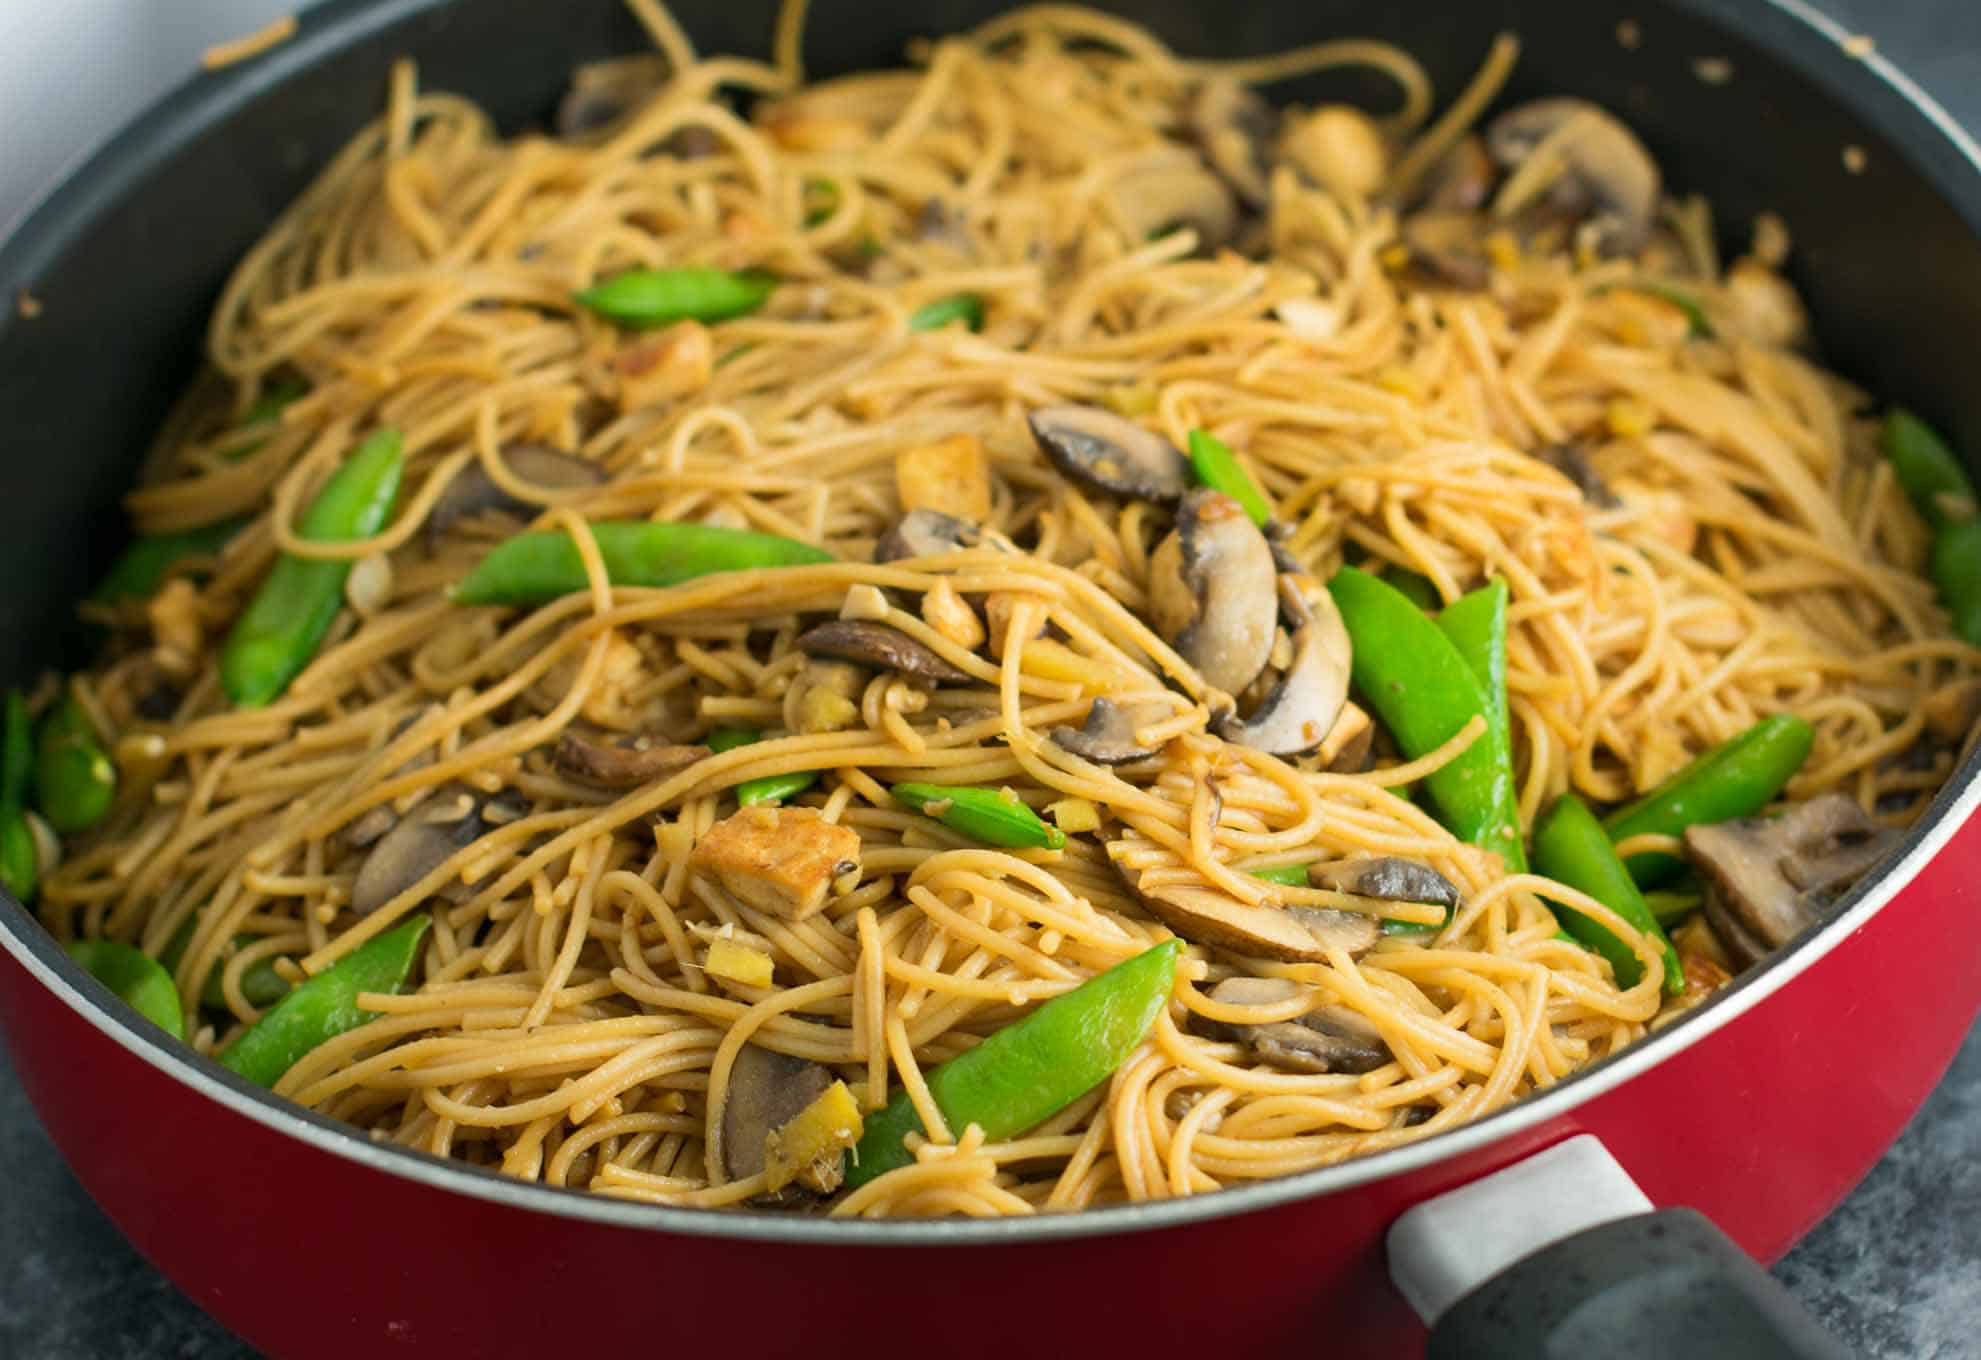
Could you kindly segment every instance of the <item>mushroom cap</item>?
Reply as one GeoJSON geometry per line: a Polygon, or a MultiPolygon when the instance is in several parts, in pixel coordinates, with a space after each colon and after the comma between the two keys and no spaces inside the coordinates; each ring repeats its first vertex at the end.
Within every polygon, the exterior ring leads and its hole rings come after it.
{"type": "Polygon", "coordinates": [[[1098,697],[1093,700],[1081,727],[1055,726],[1049,734],[1052,741],[1063,749],[1084,760],[1103,765],[1120,765],[1150,757],[1155,753],[1135,742],[1134,733],[1140,721],[1135,713],[1105,697],[1098,697]]]}
{"type": "Polygon", "coordinates": [[[1180,147],[1151,155],[1122,173],[1109,190],[1108,202],[1133,247],[1184,225],[1195,231],[1200,251],[1211,252],[1233,239],[1239,223],[1238,205],[1229,189],[1193,151],[1180,147]]]}
{"type": "Polygon", "coordinates": [[[1501,114],[1488,125],[1484,135],[1489,154],[1504,168],[1515,171],[1544,143],[1560,161],[1563,170],[1549,190],[1549,199],[1558,207],[1593,220],[1598,226],[1598,246],[1607,254],[1634,254],[1648,240],[1662,186],[1657,164],[1635,134],[1611,114],[1589,101],[1567,97],[1554,97],[1529,102],[1501,114]]]}
{"type": "Polygon", "coordinates": [[[1066,476],[1104,494],[1150,501],[1162,505],[1175,504],[1189,489],[1193,480],[1188,457],[1165,438],[1121,416],[1096,407],[1070,404],[1034,409],[1027,420],[1035,439],[1048,460],[1066,476]]]}
{"type": "Polygon", "coordinates": [[[583,783],[607,790],[627,789],[646,784],[675,773],[711,755],[709,747],[656,742],[642,735],[618,741],[591,736],[568,727],[560,736],[552,759],[558,769],[583,783]]]}
{"type": "MultiPolygon", "coordinates": [[[[1260,1060],[1285,1070],[1309,1073],[1365,1073],[1387,1064],[1393,1056],[1379,1029],[1354,1010],[1342,1005],[1323,1005],[1289,1021],[1219,1026],[1247,1045],[1260,1060]]],[[[1309,990],[1291,979],[1238,976],[1219,981],[1207,994],[1209,999],[1223,1005],[1250,1006],[1277,1005],[1309,990]]]]}
{"type": "Polygon", "coordinates": [[[1352,662],[1352,641],[1331,595],[1316,579],[1303,573],[1283,573],[1277,577],[1281,601],[1294,625],[1292,661],[1249,718],[1241,720],[1234,714],[1221,715],[1214,728],[1225,740],[1284,757],[1312,750],[1324,741],[1346,703],[1352,662]]]}
{"type": "Polygon", "coordinates": [[[1156,548],[1149,567],[1149,606],[1152,625],[1199,671],[1210,686],[1227,694],[1239,694],[1259,676],[1270,658],[1278,612],[1273,595],[1277,568],[1270,542],[1233,497],[1201,488],[1186,496],[1178,509],[1175,530],[1156,548]]]}
{"type": "Polygon", "coordinates": [[[978,546],[987,540],[980,527],[968,520],[939,511],[925,508],[909,511],[875,544],[874,559],[878,564],[908,559],[938,556],[978,546]]]}
{"type": "Polygon", "coordinates": [[[1362,856],[1344,860],[1319,862],[1309,866],[1309,883],[1339,891],[1390,901],[1432,904],[1455,910],[1462,904],[1462,894],[1456,885],[1435,870],[1416,861],[1394,856],[1362,856]]]}
{"type": "MultiPolygon", "coordinates": [[[[515,497],[496,483],[478,460],[462,468],[432,505],[424,525],[430,539],[439,535],[454,523],[469,516],[492,511],[522,514],[538,508],[532,503],[515,497]]],[[[507,445],[500,451],[503,463],[519,480],[540,487],[559,489],[602,485],[608,478],[604,469],[594,462],[541,444],[520,442],[507,445]]]]}
{"type": "Polygon", "coordinates": [[[1484,207],[1492,192],[1497,176],[1496,168],[1482,138],[1473,133],[1460,138],[1428,170],[1413,197],[1412,207],[1418,210],[1469,213],[1484,207]]]}
{"type": "Polygon", "coordinates": [[[830,1070],[820,1064],[769,1050],[748,1042],[739,1050],[731,1069],[721,1111],[723,1174],[730,1180],[744,1179],[764,1170],[767,1138],[802,1112],[831,1086],[834,1078],[830,1070]]]}
{"type": "Polygon", "coordinates": [[[491,806],[502,801],[502,795],[485,796],[463,784],[449,783],[433,792],[372,845],[353,883],[350,908],[359,915],[368,915],[419,882],[454,854],[480,837],[491,823],[491,806]]]}
{"type": "Polygon", "coordinates": [[[862,619],[835,619],[816,626],[796,638],[796,646],[808,656],[841,660],[879,670],[889,670],[934,684],[966,684],[973,678],[915,638],[884,624],[862,619]]]}
{"type": "Polygon", "coordinates": [[[1277,132],[1278,115],[1271,105],[1253,90],[1231,77],[1213,77],[1200,86],[1189,107],[1187,123],[1208,164],[1250,207],[1264,208],[1270,200],[1271,144],[1277,132]]]}
{"type": "Polygon", "coordinates": [[[1151,914],[1186,940],[1243,954],[1294,962],[1323,962],[1330,947],[1339,947],[1355,957],[1371,949],[1380,937],[1380,925],[1375,918],[1361,913],[1314,909],[1247,905],[1215,889],[1191,884],[1174,884],[1146,887],[1138,880],[1130,884],[1151,914]]]}

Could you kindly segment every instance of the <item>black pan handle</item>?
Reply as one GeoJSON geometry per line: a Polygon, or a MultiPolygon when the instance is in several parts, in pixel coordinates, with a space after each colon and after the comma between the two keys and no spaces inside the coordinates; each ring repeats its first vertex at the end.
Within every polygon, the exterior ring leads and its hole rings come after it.
{"type": "Polygon", "coordinates": [[[1409,1210],[1393,1225],[1388,1240],[1391,1279],[1431,1329],[1427,1360],[1848,1360],[1848,1354],[1790,1294],[1703,1215],[1684,1207],[1658,1211],[1597,1139],[1584,1134],[1409,1210]]]}

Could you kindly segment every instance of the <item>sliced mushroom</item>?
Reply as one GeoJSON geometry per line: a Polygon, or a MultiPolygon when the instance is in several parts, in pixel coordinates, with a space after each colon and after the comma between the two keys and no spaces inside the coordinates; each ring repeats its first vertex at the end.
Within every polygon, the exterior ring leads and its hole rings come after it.
{"type": "Polygon", "coordinates": [[[1063,474],[1091,488],[1110,495],[1147,500],[1162,505],[1174,504],[1190,489],[1192,478],[1188,457],[1165,438],[1121,416],[1090,406],[1064,405],[1035,409],[1029,417],[1030,428],[1043,453],[1063,474]]]}
{"type": "Polygon", "coordinates": [[[522,809],[500,795],[491,799],[460,783],[442,786],[403,818],[371,848],[354,881],[350,906],[358,915],[367,915],[407,890],[462,848],[479,838],[490,827],[513,819],[522,809]]]}
{"type": "MultiPolygon", "coordinates": [[[[1377,1027],[1349,1007],[1326,1004],[1293,1020],[1254,1025],[1230,1024],[1219,1027],[1250,1047],[1258,1058],[1281,1069],[1309,1073],[1367,1073],[1391,1061],[1393,1055],[1377,1027]]],[[[1237,976],[1216,984],[1207,995],[1211,1001],[1232,1006],[1261,1006],[1281,1004],[1308,990],[1290,979],[1237,976]]]]}
{"type": "Polygon", "coordinates": [[[868,620],[838,619],[817,625],[798,637],[795,644],[809,656],[841,660],[881,670],[889,670],[934,684],[968,684],[973,678],[920,642],[894,628],[868,620]]]}
{"type": "Polygon", "coordinates": [[[1224,184],[1195,154],[1185,151],[1180,155],[1165,154],[1123,174],[1109,194],[1114,212],[1135,246],[1186,226],[1195,232],[1199,250],[1208,254],[1233,239],[1239,223],[1237,202],[1224,184]]]}
{"type": "Polygon", "coordinates": [[[1415,215],[1403,222],[1399,233],[1412,265],[1433,283],[1464,291],[1484,291],[1491,282],[1491,265],[1482,244],[1486,229],[1483,218],[1471,212],[1432,211],[1415,215]]]}
{"type": "Polygon", "coordinates": [[[1271,544],[1238,503],[1223,493],[1202,488],[1189,494],[1178,508],[1175,530],[1160,543],[1151,558],[1149,573],[1150,616],[1156,630],[1218,690],[1232,696],[1247,688],[1264,669],[1270,657],[1278,611],[1273,599],[1277,570],[1271,544]]]}
{"type": "Polygon", "coordinates": [[[656,743],[642,735],[619,741],[596,739],[568,728],[560,736],[553,758],[558,769],[579,781],[602,789],[630,789],[663,778],[710,756],[708,746],[656,743]]]}
{"type": "Polygon", "coordinates": [[[1606,510],[1617,508],[1621,503],[1595,468],[1586,449],[1579,443],[1570,441],[1545,445],[1534,451],[1532,456],[1559,472],[1575,485],[1585,501],[1597,508],[1606,510]]]}
{"type": "Polygon", "coordinates": [[[1748,818],[1687,828],[1684,839],[1689,857],[1708,879],[1705,913],[1737,962],[1747,966],[1818,921],[1829,904],[1892,849],[1898,834],[1872,821],[1847,794],[1831,793],[1798,805],[1779,818],[1748,818]]]}
{"type": "Polygon", "coordinates": [[[1136,742],[1134,734],[1139,720],[1135,714],[1105,697],[1094,698],[1081,728],[1057,726],[1049,734],[1054,743],[1076,756],[1098,764],[1113,766],[1147,758],[1155,753],[1136,742]]]}
{"type": "Polygon", "coordinates": [[[1277,132],[1278,116],[1267,100],[1233,78],[1217,77],[1201,85],[1187,112],[1188,126],[1211,168],[1249,205],[1263,209],[1269,201],[1271,146],[1277,132]]]}
{"type": "Polygon", "coordinates": [[[585,140],[618,124],[665,85],[670,69],[666,59],[657,55],[641,55],[582,65],[574,70],[571,86],[560,102],[553,125],[558,136],[566,140],[585,140]]]}
{"type": "MultiPolygon", "coordinates": [[[[399,814],[390,802],[372,807],[344,827],[342,837],[345,845],[353,849],[361,849],[370,846],[393,829],[400,820],[399,814]]],[[[422,749],[387,776],[393,777],[431,765],[436,757],[433,748],[422,749]]],[[[391,735],[395,740],[438,706],[429,706],[407,715],[396,724],[391,735]]]]}
{"type": "Polygon", "coordinates": [[[1295,962],[1324,962],[1329,948],[1340,948],[1355,958],[1375,946],[1382,929],[1376,918],[1362,913],[1300,907],[1251,906],[1215,889],[1189,884],[1143,886],[1138,877],[1130,885],[1150,913],[1185,939],[1242,954],[1295,962]]]}
{"type": "Polygon", "coordinates": [[[981,529],[974,523],[936,510],[918,509],[908,513],[875,544],[874,557],[877,564],[906,559],[937,556],[978,546],[985,541],[981,529]]]}
{"type": "Polygon", "coordinates": [[[1497,117],[1484,131],[1488,151],[1500,166],[1515,173],[1544,142],[1560,165],[1560,172],[1545,186],[1547,207],[1587,221],[1596,228],[1595,243],[1605,254],[1634,254],[1649,239],[1662,183],[1657,165],[1639,139],[1619,120],[1590,101],[1558,96],[1521,105],[1497,117]]]}
{"type": "MultiPolygon", "coordinates": [[[[430,539],[444,532],[457,521],[476,514],[494,511],[516,514],[527,514],[538,507],[515,497],[496,484],[477,460],[457,474],[433,505],[426,520],[426,530],[430,539]]],[[[585,459],[537,443],[514,443],[502,448],[503,461],[520,479],[535,485],[558,489],[602,485],[608,478],[603,468],[585,459]]]]}
{"type": "Polygon", "coordinates": [[[1377,193],[1388,175],[1388,147],[1372,120],[1358,109],[1343,104],[1323,105],[1303,115],[1289,119],[1279,147],[1280,155],[1312,183],[1345,198],[1367,198],[1377,193]]]}
{"type": "Polygon", "coordinates": [[[1389,901],[1430,904],[1456,910],[1462,903],[1461,891],[1440,873],[1423,864],[1399,857],[1362,857],[1317,863],[1310,866],[1308,877],[1312,885],[1389,901]]]}
{"type": "Polygon", "coordinates": [[[1313,750],[1324,742],[1346,703],[1352,658],[1352,645],[1344,623],[1330,594],[1316,579],[1303,573],[1284,573],[1278,576],[1280,600],[1293,626],[1293,659],[1248,719],[1229,712],[1219,717],[1214,729],[1226,740],[1283,757],[1313,750]]]}
{"type": "MultiPolygon", "coordinates": [[[[835,1076],[820,1064],[746,1043],[739,1051],[731,1069],[721,1114],[723,1174],[730,1180],[743,1180],[764,1171],[767,1139],[801,1113],[831,1086],[835,1076]]],[[[803,1197],[795,1182],[774,1198],[780,1202],[803,1197]]]]}
{"type": "Polygon", "coordinates": [[[1493,162],[1482,139],[1477,134],[1468,134],[1453,145],[1427,172],[1413,197],[1413,208],[1426,211],[1471,213],[1483,207],[1491,194],[1497,177],[1493,162]]]}

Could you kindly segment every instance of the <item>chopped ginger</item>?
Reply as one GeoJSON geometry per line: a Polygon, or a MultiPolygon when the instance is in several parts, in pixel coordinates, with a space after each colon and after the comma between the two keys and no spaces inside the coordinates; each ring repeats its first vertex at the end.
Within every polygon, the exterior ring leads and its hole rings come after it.
{"type": "Polygon", "coordinates": [[[732,940],[718,937],[709,942],[703,963],[704,973],[751,987],[769,987],[774,975],[774,961],[767,953],[732,940]]]}
{"type": "Polygon", "coordinates": [[[1058,828],[1070,834],[1094,831],[1101,825],[1098,811],[1093,803],[1083,798],[1066,798],[1049,804],[1047,810],[1058,828]]]}
{"type": "Polygon", "coordinates": [[[821,686],[807,689],[799,701],[798,730],[806,734],[819,734],[846,730],[856,725],[860,717],[859,707],[850,699],[821,686]]]}
{"type": "Polygon", "coordinates": [[[832,1084],[793,1119],[766,1135],[764,1167],[768,1191],[777,1192],[794,1180],[821,1195],[836,1190],[844,1177],[844,1154],[858,1143],[865,1129],[858,1104],[842,1079],[832,1084]]]}
{"type": "Polygon", "coordinates": [[[951,642],[973,651],[985,641],[985,628],[975,612],[946,579],[940,580],[924,594],[921,609],[922,618],[938,633],[951,642]]]}

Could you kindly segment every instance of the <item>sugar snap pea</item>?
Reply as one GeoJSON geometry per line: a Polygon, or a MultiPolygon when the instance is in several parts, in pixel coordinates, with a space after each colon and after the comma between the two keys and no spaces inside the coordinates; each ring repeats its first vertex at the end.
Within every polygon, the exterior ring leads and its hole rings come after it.
{"type": "MultiPolygon", "coordinates": [[[[1403,594],[1366,572],[1344,566],[1328,584],[1352,640],[1352,680],[1407,756],[1415,760],[1452,739],[1476,716],[1490,725],[1485,692],[1471,664],[1443,631],[1403,594]]],[[[1520,863],[1517,804],[1512,772],[1488,736],[1483,736],[1424,780],[1444,825],[1457,837],[1498,853],[1508,865],[1520,863]]]]}
{"type": "Polygon", "coordinates": [[[960,320],[973,332],[981,330],[984,314],[983,304],[980,298],[972,294],[957,294],[930,302],[917,309],[908,319],[908,329],[912,332],[924,332],[939,329],[960,320]]]}
{"type": "MultiPolygon", "coordinates": [[[[263,957],[250,964],[242,972],[240,988],[247,1001],[256,1008],[265,1008],[281,998],[291,989],[291,984],[277,972],[272,959],[263,957]]],[[[159,957],[160,965],[174,975],[193,937],[198,921],[196,913],[188,917],[174,933],[159,957]]],[[[208,972],[200,991],[199,1001],[202,1006],[218,1009],[226,1006],[223,977],[225,961],[208,972]]],[[[254,943],[258,937],[243,932],[235,936],[232,942],[235,949],[254,943]]]]}
{"type": "Polygon", "coordinates": [[[1506,675],[1506,616],[1510,592],[1504,579],[1496,578],[1455,601],[1440,613],[1435,622],[1475,674],[1484,696],[1487,731],[1481,742],[1490,746],[1495,781],[1506,793],[1494,802],[1494,823],[1487,828],[1480,843],[1501,852],[1508,872],[1524,872],[1526,862],[1515,794],[1506,675]]]}
{"type": "Polygon", "coordinates": [[[778,283],[774,275],[758,270],[732,271],[700,265],[626,271],[572,295],[575,301],[608,320],[635,329],[655,328],[690,319],[706,323],[731,319],[759,309],[778,283]]]}
{"type": "MultiPolygon", "coordinates": [[[[276,700],[311,659],[342,605],[344,585],[354,563],[348,560],[319,560],[281,554],[237,620],[221,651],[220,670],[223,687],[236,706],[256,709],[276,700]]],[[[380,532],[392,512],[403,467],[402,442],[398,432],[388,429],[375,432],[329,479],[297,524],[297,536],[310,541],[335,542],[367,539],[380,532]]]]}
{"type": "Polygon", "coordinates": [[[1429,613],[1435,613],[1443,607],[1443,601],[1434,583],[1423,574],[1392,564],[1381,570],[1380,579],[1416,604],[1419,608],[1429,613]]]}
{"type": "Polygon", "coordinates": [[[1192,429],[1187,440],[1189,459],[1198,482],[1205,487],[1221,492],[1237,501],[1254,523],[1263,527],[1272,519],[1271,507],[1261,491],[1244,469],[1228,446],[1205,430],[1192,429]]]}
{"type": "Polygon", "coordinates": [[[33,763],[33,730],[24,695],[18,689],[9,689],[0,708],[0,884],[22,904],[32,903],[38,884],[38,854],[34,836],[26,819],[25,804],[33,763]]]}
{"type": "MultiPolygon", "coordinates": [[[[695,523],[609,521],[590,524],[610,582],[618,586],[667,587],[712,573],[831,562],[832,555],[811,545],[774,535],[695,523]]],[[[453,599],[462,604],[532,605],[588,588],[579,549],[568,533],[556,530],[519,534],[496,546],[454,591],[453,599]]]]}
{"type": "Polygon", "coordinates": [[[422,915],[372,939],[320,973],[298,985],[237,1038],[218,1056],[222,1066],[261,1086],[272,1087],[301,1057],[325,1042],[368,1022],[374,1015],[356,1004],[360,993],[390,993],[401,989],[417,958],[419,947],[431,921],[422,915]]]}
{"type": "Polygon", "coordinates": [[[1012,848],[1063,848],[1067,840],[1064,832],[1042,820],[1013,793],[972,787],[948,786],[912,782],[892,785],[895,798],[959,832],[990,845],[1012,848]]]}
{"type": "Polygon", "coordinates": [[[103,577],[89,598],[98,603],[113,603],[127,599],[144,599],[154,595],[172,568],[187,558],[217,556],[247,521],[241,516],[197,528],[143,536],[133,541],[103,577]]]}
{"type": "MultiPolygon", "coordinates": [[[[734,787],[740,806],[746,807],[786,801],[814,785],[818,778],[818,771],[801,770],[746,780],[734,787]]],[[[720,753],[762,740],[762,735],[754,730],[730,727],[717,729],[709,735],[706,743],[712,752],[720,753]]]]}
{"type": "Polygon", "coordinates": [[[1308,864],[1298,863],[1251,870],[1251,876],[1269,882],[1285,886],[1307,887],[1309,883],[1308,864]]]}
{"type": "MultiPolygon", "coordinates": [[[[1172,938],[1096,976],[925,1074],[929,1091],[952,1134],[959,1135],[970,1123],[978,1125],[989,1140],[1003,1139],[1037,1125],[1105,1081],[1142,1041],[1171,994],[1182,942],[1172,938]]],[[[867,1119],[847,1171],[846,1184],[851,1189],[915,1160],[904,1140],[924,1128],[906,1092],[897,1092],[886,1107],[867,1119]]]]}
{"type": "MultiPolygon", "coordinates": [[[[1698,756],[1647,794],[1608,815],[1603,825],[1615,843],[1643,834],[1679,836],[1692,824],[1710,824],[1754,815],[1774,799],[1807,758],[1814,741],[1810,724],[1792,714],[1777,714],[1761,720],[1738,735],[1698,756]]],[[[1678,876],[1685,868],[1684,860],[1661,852],[1632,854],[1625,863],[1640,888],[1658,887],[1678,876]]]]}
{"type": "Polygon", "coordinates": [[[1899,484],[1920,514],[1937,530],[1950,523],[1976,518],[1977,502],[1975,487],[1958,457],[1935,430],[1910,411],[1896,407],[1887,414],[1880,435],[1881,446],[1899,484]]]}
{"type": "Polygon", "coordinates": [[[58,833],[73,834],[90,828],[107,813],[116,795],[117,771],[88,716],[72,696],[66,696],[44,720],[37,738],[33,782],[36,807],[58,833]]]}
{"type": "MultiPolygon", "coordinates": [[[[1685,984],[1677,954],[1598,821],[1578,797],[1566,793],[1537,821],[1533,841],[1535,867],[1541,874],[1581,891],[1610,908],[1661,947],[1664,960],[1663,987],[1667,994],[1678,995],[1685,984]]],[[[1607,927],[1567,906],[1552,904],[1564,931],[1611,963],[1619,987],[1635,986],[1644,973],[1639,956],[1607,927]]]]}
{"type": "Polygon", "coordinates": [[[84,940],[72,942],[66,949],[78,964],[140,1014],[177,1039],[184,1040],[186,1031],[181,999],[169,973],[160,963],[128,944],[109,940],[84,940]]]}
{"type": "Polygon", "coordinates": [[[1703,900],[1699,893],[1661,890],[1644,891],[1642,896],[1653,917],[1663,926],[1669,926],[1700,908],[1703,900]]]}
{"type": "Polygon", "coordinates": [[[1930,559],[1930,572],[1942,601],[1950,615],[1956,635],[1971,644],[1981,647],[1981,518],[1949,521],[1935,533],[1930,559]]]}

